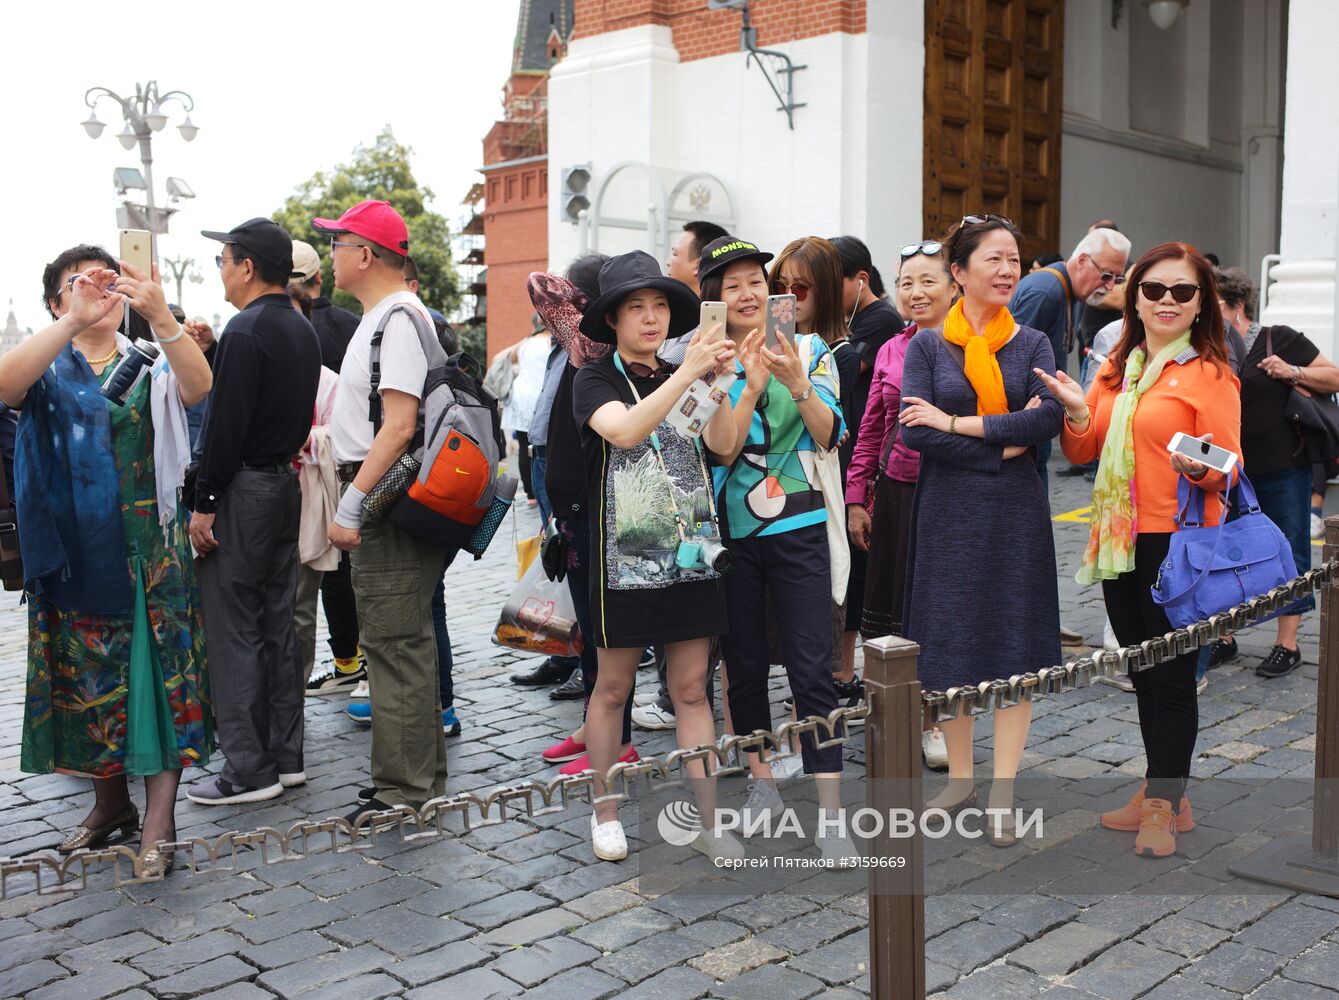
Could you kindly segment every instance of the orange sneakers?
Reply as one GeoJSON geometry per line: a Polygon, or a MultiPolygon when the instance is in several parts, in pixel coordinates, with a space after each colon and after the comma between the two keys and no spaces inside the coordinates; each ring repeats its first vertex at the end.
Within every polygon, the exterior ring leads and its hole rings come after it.
{"type": "Polygon", "coordinates": [[[1163,799],[1145,799],[1142,805],[1141,821],[1135,844],[1135,854],[1142,856],[1151,856],[1157,858],[1170,856],[1176,852],[1176,823],[1170,801],[1163,799]]]}
{"type": "MultiPolygon", "coordinates": [[[[1141,829],[1143,808],[1147,781],[1125,806],[1102,814],[1100,818],[1101,825],[1106,828],[1120,831],[1133,832],[1141,829]]],[[[1188,798],[1183,796],[1180,801],[1178,813],[1176,815],[1176,832],[1185,833],[1194,828],[1193,814],[1188,798]]]]}

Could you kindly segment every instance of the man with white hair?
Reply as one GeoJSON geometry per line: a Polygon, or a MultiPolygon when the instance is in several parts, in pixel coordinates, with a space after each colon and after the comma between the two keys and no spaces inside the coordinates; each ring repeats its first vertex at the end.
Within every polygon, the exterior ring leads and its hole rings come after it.
{"type": "MultiPolygon", "coordinates": [[[[1067,260],[1024,275],[1007,307],[1017,323],[1046,333],[1053,346],[1056,370],[1065,370],[1073,341],[1075,303],[1098,302],[1117,284],[1124,282],[1124,274],[1131,245],[1129,239],[1115,229],[1101,227],[1090,230],[1081,240],[1067,260]]],[[[1047,441],[1037,446],[1037,460],[1044,493],[1049,496],[1048,462],[1052,448],[1051,442],[1047,441]]],[[[1062,641],[1070,645],[1082,641],[1081,635],[1062,627],[1062,641]]]]}

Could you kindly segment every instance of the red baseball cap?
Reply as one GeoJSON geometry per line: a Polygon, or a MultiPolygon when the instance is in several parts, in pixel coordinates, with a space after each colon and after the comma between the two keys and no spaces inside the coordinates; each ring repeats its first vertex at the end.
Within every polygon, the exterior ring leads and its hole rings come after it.
{"type": "Polygon", "coordinates": [[[386,201],[367,200],[349,208],[336,220],[314,218],[311,223],[315,229],[332,234],[349,233],[357,235],[399,255],[408,255],[409,248],[407,226],[401,215],[386,201]]]}

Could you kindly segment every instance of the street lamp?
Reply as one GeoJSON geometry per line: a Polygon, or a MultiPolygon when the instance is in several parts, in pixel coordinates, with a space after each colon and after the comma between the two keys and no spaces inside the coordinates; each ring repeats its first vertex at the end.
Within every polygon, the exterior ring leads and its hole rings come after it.
{"type": "Polygon", "coordinates": [[[133,97],[124,97],[105,87],[90,88],[85,95],[85,102],[90,112],[89,116],[81,125],[90,138],[97,139],[106,125],[96,116],[96,104],[105,97],[119,105],[125,127],[117,137],[123,147],[129,150],[139,143],[147,203],[147,227],[151,234],[152,255],[156,261],[156,235],[166,232],[168,218],[173,209],[156,209],[152,171],[152,135],[165,127],[169,119],[163,106],[171,100],[180,103],[188,114],[177,130],[185,141],[192,141],[200,129],[191,120],[190,113],[194,108],[193,98],[186,92],[178,90],[160,92],[156,81],[151,80],[146,84],[137,83],[133,97]]]}
{"type": "Polygon", "coordinates": [[[192,258],[165,258],[163,262],[171,273],[176,285],[176,304],[182,305],[182,288],[183,280],[189,280],[198,284],[203,280],[197,271],[186,275],[196,263],[192,258]]]}

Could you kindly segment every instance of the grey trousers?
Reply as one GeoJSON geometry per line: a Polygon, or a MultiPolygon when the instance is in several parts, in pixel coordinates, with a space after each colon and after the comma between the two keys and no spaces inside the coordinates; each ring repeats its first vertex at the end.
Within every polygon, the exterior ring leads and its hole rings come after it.
{"type": "Polygon", "coordinates": [[[308,682],[314,669],[317,619],[317,602],[324,574],[306,565],[299,564],[294,617],[298,654],[301,662],[304,685],[308,682]]]}
{"type": "Polygon", "coordinates": [[[379,799],[389,805],[405,804],[417,807],[443,792],[448,768],[442,722],[436,639],[430,609],[433,592],[442,575],[445,550],[405,533],[384,520],[364,523],[361,544],[351,553],[351,577],[358,608],[361,649],[367,661],[372,717],[371,777],[379,799]]]}
{"type": "Polygon", "coordinates": [[[281,774],[303,771],[303,727],[304,683],[294,627],[294,607],[299,563],[297,552],[300,494],[296,475],[241,469],[229,485],[219,505],[213,531],[220,547],[197,562],[209,663],[210,686],[219,741],[227,760],[221,775],[234,785],[249,787],[273,785],[281,774]]]}

